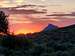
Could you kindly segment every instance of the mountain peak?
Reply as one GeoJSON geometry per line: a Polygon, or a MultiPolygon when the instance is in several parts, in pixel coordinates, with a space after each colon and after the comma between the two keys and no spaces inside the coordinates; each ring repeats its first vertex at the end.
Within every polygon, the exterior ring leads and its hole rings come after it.
{"type": "Polygon", "coordinates": [[[48,26],[44,28],[43,32],[44,31],[47,31],[52,30],[58,28],[57,26],[52,24],[48,24],[48,26]]]}

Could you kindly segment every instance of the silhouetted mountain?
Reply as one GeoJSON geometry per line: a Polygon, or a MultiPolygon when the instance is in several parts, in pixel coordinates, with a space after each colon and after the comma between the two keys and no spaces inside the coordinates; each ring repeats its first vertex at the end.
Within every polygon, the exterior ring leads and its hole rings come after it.
{"type": "Polygon", "coordinates": [[[48,24],[48,26],[44,28],[43,32],[44,31],[49,31],[55,29],[59,28],[58,27],[52,24],[48,24]]]}
{"type": "Polygon", "coordinates": [[[55,29],[50,31],[39,32],[37,36],[36,37],[36,38],[33,43],[35,44],[33,45],[40,46],[40,48],[43,47],[41,48],[46,48],[44,49],[48,51],[47,55],[50,56],[73,56],[74,55],[75,56],[75,52],[74,54],[75,48],[74,50],[75,46],[75,25],[69,25],[71,26],[67,26],[62,28],[55,29]]]}

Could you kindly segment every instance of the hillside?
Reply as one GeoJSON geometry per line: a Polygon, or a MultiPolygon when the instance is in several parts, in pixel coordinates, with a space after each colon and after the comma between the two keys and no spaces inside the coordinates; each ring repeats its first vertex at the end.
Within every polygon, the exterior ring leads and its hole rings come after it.
{"type": "Polygon", "coordinates": [[[21,35],[19,38],[15,38],[19,36],[1,36],[0,39],[0,47],[1,45],[0,49],[1,51],[0,52],[1,54],[0,55],[4,55],[7,56],[5,55],[12,56],[75,56],[75,52],[74,54],[75,50],[75,32],[74,34],[75,30],[75,25],[70,25],[72,26],[69,26],[61,28],[53,29],[49,31],[45,31],[34,33],[29,35],[29,34],[25,36],[22,37],[21,35]],[[28,35],[28,37],[30,36],[33,38],[27,38],[28,35]]]}
{"type": "Polygon", "coordinates": [[[45,48],[47,48],[48,54],[50,56],[75,56],[75,52],[74,54],[75,48],[75,25],[70,25],[72,26],[69,26],[61,28],[55,29],[50,31],[40,32],[39,35],[37,35],[35,40],[34,41],[35,44],[45,48]]]}

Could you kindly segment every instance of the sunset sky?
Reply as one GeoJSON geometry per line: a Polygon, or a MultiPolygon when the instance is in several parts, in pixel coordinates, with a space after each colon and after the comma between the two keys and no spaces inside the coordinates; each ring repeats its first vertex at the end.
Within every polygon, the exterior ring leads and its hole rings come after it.
{"type": "Polygon", "coordinates": [[[56,25],[60,27],[63,27],[68,25],[75,24],[75,0],[0,0],[0,10],[3,10],[8,16],[9,14],[8,21],[9,19],[9,24],[10,28],[9,26],[10,31],[16,33],[14,34],[25,33],[36,32],[40,31],[45,28],[48,24],[52,24],[56,25]]]}

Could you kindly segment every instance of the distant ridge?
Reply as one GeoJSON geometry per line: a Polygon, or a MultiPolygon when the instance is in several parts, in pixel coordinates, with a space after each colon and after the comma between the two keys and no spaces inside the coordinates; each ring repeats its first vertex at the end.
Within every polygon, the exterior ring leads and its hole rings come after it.
{"type": "Polygon", "coordinates": [[[68,31],[66,30],[70,31],[71,30],[75,31],[75,24],[71,24],[73,25],[69,25],[64,27],[57,28],[60,30],[63,30],[66,31],[64,30],[68,31]]]}
{"type": "Polygon", "coordinates": [[[44,28],[43,32],[44,31],[48,31],[59,28],[57,26],[52,24],[48,24],[48,26],[44,28]]]}
{"type": "Polygon", "coordinates": [[[64,28],[75,28],[75,24],[71,25],[65,27],[61,27],[64,28]]]}

